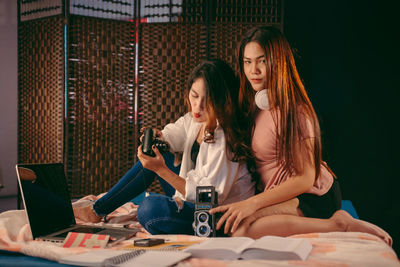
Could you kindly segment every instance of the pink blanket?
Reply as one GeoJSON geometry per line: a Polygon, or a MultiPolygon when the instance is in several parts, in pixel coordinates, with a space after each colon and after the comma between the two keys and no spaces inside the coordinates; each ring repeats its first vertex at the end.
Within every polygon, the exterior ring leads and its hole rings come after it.
{"type": "MultiPolygon", "coordinates": [[[[215,267],[224,266],[324,266],[329,267],[338,266],[342,267],[351,266],[369,266],[373,267],[380,266],[386,266],[400,267],[400,263],[396,254],[391,247],[379,238],[373,235],[355,232],[333,232],[329,233],[319,233],[298,235],[293,237],[309,239],[313,246],[313,248],[307,260],[303,261],[281,261],[253,260],[245,261],[241,260],[231,261],[220,261],[205,259],[191,259],[180,263],[177,265],[181,267],[188,266],[211,266],[215,267]]],[[[88,251],[86,248],[65,248],[44,242],[37,241],[33,241],[24,210],[12,210],[0,213],[0,249],[12,251],[56,261],[63,255],[88,251]]],[[[146,237],[150,236],[138,223],[136,219],[136,213],[137,207],[131,203],[127,203],[108,216],[111,224],[120,224],[129,225],[129,227],[138,227],[142,230],[137,235],[137,237],[146,237]]],[[[170,235],[166,236],[157,236],[166,238],[172,241],[193,241],[202,239],[194,236],[178,235],[170,235]]],[[[88,196],[79,200],[73,204],[75,206],[88,205],[90,201],[98,198],[100,196],[88,196]]],[[[114,245],[109,249],[119,249],[132,243],[132,240],[127,240],[114,245]]],[[[103,222],[95,225],[101,225],[105,222],[103,222]]]]}

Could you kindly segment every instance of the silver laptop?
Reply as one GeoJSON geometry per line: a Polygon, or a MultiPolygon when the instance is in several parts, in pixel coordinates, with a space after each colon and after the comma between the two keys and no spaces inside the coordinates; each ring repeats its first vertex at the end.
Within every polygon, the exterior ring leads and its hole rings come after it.
{"type": "Polygon", "coordinates": [[[16,170],[21,194],[29,222],[33,238],[47,241],[58,242],[62,242],[69,232],[77,232],[110,235],[110,240],[117,241],[129,238],[135,235],[138,229],[131,229],[120,227],[80,225],[76,223],[65,177],[64,167],[62,163],[48,163],[44,164],[16,164],[16,170]]]}

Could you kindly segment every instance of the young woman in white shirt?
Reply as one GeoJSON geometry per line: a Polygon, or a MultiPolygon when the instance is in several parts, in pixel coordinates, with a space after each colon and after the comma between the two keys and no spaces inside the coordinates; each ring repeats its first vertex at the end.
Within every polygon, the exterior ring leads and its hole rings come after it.
{"type": "Polygon", "coordinates": [[[97,221],[144,191],[156,177],[160,180],[166,195],[152,194],[147,197],[139,204],[138,213],[138,220],[146,230],[153,234],[193,234],[194,204],[196,197],[196,186],[214,186],[218,194],[218,201],[220,205],[231,203],[246,199],[254,195],[254,183],[246,166],[245,162],[249,152],[242,139],[240,120],[241,116],[238,107],[238,93],[239,83],[232,69],[224,62],[220,60],[204,61],[193,70],[188,80],[187,93],[186,99],[189,107],[189,112],[173,123],[166,125],[162,131],[156,131],[159,139],[168,142],[171,152],[183,152],[182,161],[180,167],[174,166],[174,156],[170,153],[160,154],[157,148],[153,146],[155,157],[151,157],[144,154],[140,145],[137,153],[139,160],[110,191],[94,203],[93,208],[75,212],[76,216],[89,221],[97,221]]]}

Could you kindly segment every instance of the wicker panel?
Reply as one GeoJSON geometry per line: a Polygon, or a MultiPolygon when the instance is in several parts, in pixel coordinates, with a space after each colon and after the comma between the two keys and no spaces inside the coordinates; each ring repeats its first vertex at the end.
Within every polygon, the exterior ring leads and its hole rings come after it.
{"type": "Polygon", "coordinates": [[[188,23],[203,23],[207,22],[208,19],[207,14],[209,14],[207,7],[207,0],[182,0],[182,12],[180,20],[183,22],[188,23]]]}
{"type": "MultiPolygon", "coordinates": [[[[219,58],[223,59],[228,63],[237,71],[238,69],[236,55],[236,48],[244,33],[253,27],[261,24],[259,23],[214,23],[209,26],[210,36],[211,41],[210,44],[210,56],[213,58],[219,58]]],[[[266,24],[264,23],[262,25],[266,24]]]]}
{"type": "MultiPolygon", "coordinates": [[[[140,24],[139,55],[135,55],[136,32],[134,23],[119,21],[92,18],[69,15],[67,24],[68,38],[64,44],[64,19],[60,17],[48,17],[31,21],[32,10],[21,9],[18,40],[19,56],[19,129],[18,154],[20,163],[43,162],[65,162],[72,197],[105,192],[135,163],[139,126],[161,127],[186,113],[183,96],[188,74],[204,58],[223,58],[236,68],[235,48],[242,34],[250,28],[259,24],[268,24],[283,28],[282,17],[282,0],[202,0],[162,1],[163,10],[159,4],[143,0],[143,7],[152,9],[153,14],[146,17],[153,21],[155,17],[183,23],[168,23],[140,24]],[[139,75],[135,81],[135,61],[139,58],[139,75]],[[135,95],[135,86],[139,81],[139,96],[135,95]],[[170,9],[167,17],[165,13],[165,4],[170,9]],[[139,98],[139,106],[135,108],[135,98],[139,98]],[[68,51],[68,58],[65,65],[64,53],[68,51]],[[66,72],[66,85],[63,79],[66,72]]],[[[74,13],[73,8],[82,8],[86,5],[76,6],[77,1],[70,1],[70,12],[74,13]]],[[[36,3],[43,2],[35,0],[22,3],[30,8],[36,3]]],[[[132,17],[132,4],[129,8],[128,17],[132,17]]],[[[94,14],[78,13],[89,17],[94,14]]],[[[46,17],[56,14],[45,13],[46,17]]],[[[96,8],[96,12],[105,12],[96,8]]],[[[161,191],[157,188],[149,191],[161,191]]]]}
{"type": "Polygon", "coordinates": [[[64,19],[60,17],[54,17],[45,19],[25,22],[19,24],[18,41],[18,82],[19,86],[18,107],[18,163],[38,163],[59,162],[63,162],[63,137],[64,93],[63,89],[64,79],[64,19]]]}
{"type": "Polygon", "coordinates": [[[134,41],[135,36],[133,23],[71,16],[69,21],[68,44],[69,51],[68,60],[67,113],[67,160],[67,171],[72,195],[76,197],[108,191],[134,163],[137,137],[135,125],[134,106],[134,91],[135,87],[134,62],[135,54],[134,41]]]}
{"type": "Polygon", "coordinates": [[[219,0],[215,0],[215,22],[231,22],[254,23],[262,23],[273,24],[277,25],[281,23],[282,7],[282,0],[219,0]]]}
{"type": "MultiPolygon", "coordinates": [[[[141,54],[140,61],[140,78],[139,76],[140,89],[139,120],[140,126],[148,126],[161,128],[168,123],[176,120],[186,112],[186,108],[184,102],[184,93],[186,86],[186,81],[192,69],[202,60],[206,58],[206,27],[199,24],[141,24],[140,50],[141,54]]],[[[150,187],[149,191],[155,191],[159,192],[159,188],[150,187]]]]}
{"type": "Polygon", "coordinates": [[[30,1],[23,0],[19,0],[20,21],[26,21],[36,19],[53,16],[58,15],[62,15],[64,2],[61,0],[44,1],[42,0],[28,0],[30,1]]]}
{"type": "Polygon", "coordinates": [[[182,8],[181,21],[187,23],[205,23],[222,22],[255,23],[264,23],[276,25],[282,25],[283,0],[205,0],[200,1],[194,0],[182,0],[182,8]]]}
{"type": "Polygon", "coordinates": [[[98,0],[95,1],[91,0],[69,0],[69,8],[70,14],[101,18],[120,20],[125,20],[134,19],[135,9],[135,0],[98,0]]]}
{"type": "Polygon", "coordinates": [[[177,22],[180,18],[182,11],[182,0],[160,0],[156,1],[152,0],[140,0],[140,16],[145,23],[162,22],[177,22]]]}
{"type": "Polygon", "coordinates": [[[253,27],[260,25],[270,25],[275,26],[281,29],[283,28],[282,22],[283,0],[239,0],[215,0],[215,13],[209,25],[210,41],[210,57],[225,59],[235,70],[239,70],[236,62],[236,47],[244,33],[253,27]]]}
{"type": "Polygon", "coordinates": [[[205,49],[206,34],[204,25],[160,24],[141,24],[140,70],[141,72],[139,77],[140,89],[140,124],[144,126],[162,127],[168,123],[174,121],[185,113],[186,109],[184,105],[184,92],[188,76],[193,68],[202,60],[206,58],[205,49]]]}

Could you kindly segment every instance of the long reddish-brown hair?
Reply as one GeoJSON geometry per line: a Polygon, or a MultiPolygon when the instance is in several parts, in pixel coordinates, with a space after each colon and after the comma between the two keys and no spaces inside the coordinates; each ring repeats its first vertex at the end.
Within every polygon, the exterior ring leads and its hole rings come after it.
{"type": "Polygon", "coordinates": [[[189,110],[191,110],[189,100],[189,92],[192,85],[198,78],[204,79],[206,90],[206,103],[207,117],[206,128],[213,133],[217,126],[217,122],[223,129],[226,141],[227,149],[227,153],[231,160],[239,162],[245,162],[250,157],[252,157],[251,148],[244,143],[248,143],[241,132],[243,119],[243,114],[238,105],[239,83],[238,79],[233,70],[225,61],[218,59],[212,59],[214,60],[204,61],[194,68],[188,79],[185,100],[189,110]]]}
{"type": "Polygon", "coordinates": [[[315,166],[315,179],[320,175],[321,163],[334,175],[322,160],[321,145],[321,136],[319,124],[316,114],[297,70],[293,54],[290,46],[288,42],[281,32],[276,27],[260,26],[249,30],[243,37],[237,49],[237,57],[239,64],[240,87],[239,98],[239,104],[243,110],[247,113],[247,117],[253,127],[249,127],[249,133],[251,136],[254,126],[254,120],[257,110],[254,99],[255,93],[244,72],[244,50],[247,44],[251,42],[256,42],[264,49],[267,69],[266,73],[267,77],[265,87],[267,89],[270,105],[272,109],[277,131],[277,154],[280,162],[290,174],[302,174],[304,170],[304,160],[310,160],[315,166]],[[313,147],[309,146],[305,139],[313,136],[313,147]],[[305,124],[312,125],[306,128],[305,124]]]}

